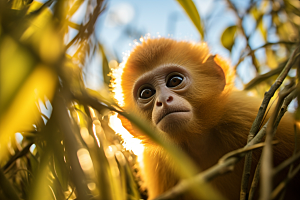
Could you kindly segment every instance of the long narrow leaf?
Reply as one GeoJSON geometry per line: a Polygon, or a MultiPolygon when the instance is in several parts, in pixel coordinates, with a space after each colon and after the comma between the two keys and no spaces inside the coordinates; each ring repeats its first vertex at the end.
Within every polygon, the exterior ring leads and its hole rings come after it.
{"type": "Polygon", "coordinates": [[[200,34],[202,40],[204,36],[204,31],[201,23],[201,19],[196,7],[193,2],[192,0],[177,0],[177,1],[182,7],[185,11],[196,27],[200,34]]]}

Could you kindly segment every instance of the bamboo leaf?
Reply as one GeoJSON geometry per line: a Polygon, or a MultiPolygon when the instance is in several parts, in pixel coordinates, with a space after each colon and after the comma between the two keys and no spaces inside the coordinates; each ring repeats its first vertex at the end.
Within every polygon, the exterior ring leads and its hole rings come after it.
{"type": "MultiPolygon", "coordinates": [[[[16,132],[20,130],[28,129],[36,120],[39,116],[39,112],[37,108],[35,103],[38,98],[44,98],[46,95],[50,100],[53,95],[56,85],[56,77],[54,72],[47,67],[43,65],[38,65],[34,70],[28,77],[23,85],[18,92],[16,96],[13,100],[10,106],[5,113],[1,115],[0,122],[0,147],[4,148],[8,141],[10,136],[16,132]],[[30,113],[30,115],[27,114],[30,113]]],[[[0,150],[0,161],[4,155],[4,150],[0,150]]]]}
{"type": "Polygon", "coordinates": [[[7,179],[4,174],[1,168],[0,171],[0,187],[2,191],[1,193],[3,192],[6,197],[8,197],[8,199],[15,200],[20,200],[19,196],[17,194],[15,189],[7,179]]]}
{"type": "Polygon", "coordinates": [[[108,86],[109,86],[111,78],[111,77],[107,75],[110,74],[111,71],[109,67],[107,58],[102,45],[100,44],[98,44],[100,52],[101,52],[102,58],[102,63],[103,75],[104,83],[108,86]]]}
{"type": "Polygon", "coordinates": [[[263,20],[261,20],[258,25],[259,31],[260,31],[262,36],[265,42],[266,40],[267,42],[267,31],[263,23],[263,20]]]}
{"type": "Polygon", "coordinates": [[[236,35],[237,27],[236,25],[228,27],[227,27],[223,33],[221,37],[221,42],[223,46],[231,52],[232,48],[234,44],[236,35]]]}
{"type": "Polygon", "coordinates": [[[193,2],[192,0],[177,0],[177,1],[185,11],[196,27],[198,31],[199,32],[202,39],[203,39],[204,35],[204,31],[201,23],[201,19],[196,7],[193,2]]]}

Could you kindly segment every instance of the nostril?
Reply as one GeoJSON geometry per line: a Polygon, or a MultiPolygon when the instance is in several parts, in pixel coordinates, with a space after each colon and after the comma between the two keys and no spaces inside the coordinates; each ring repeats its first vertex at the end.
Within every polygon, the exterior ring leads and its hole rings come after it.
{"type": "Polygon", "coordinates": [[[171,102],[173,99],[173,97],[171,95],[167,100],[167,102],[171,102]]]}
{"type": "Polygon", "coordinates": [[[157,102],[156,105],[158,106],[162,106],[162,103],[161,102],[157,102]]]}

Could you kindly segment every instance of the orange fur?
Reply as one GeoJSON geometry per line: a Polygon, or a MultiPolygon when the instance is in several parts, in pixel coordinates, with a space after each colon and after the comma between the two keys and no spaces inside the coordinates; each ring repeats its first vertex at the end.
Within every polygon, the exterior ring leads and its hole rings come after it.
{"type": "MultiPolygon", "coordinates": [[[[242,147],[246,144],[248,134],[251,126],[256,116],[261,100],[247,96],[244,92],[236,91],[233,87],[234,76],[228,64],[218,56],[214,57],[210,56],[209,51],[206,44],[195,44],[187,42],[180,42],[169,39],[161,38],[157,39],[148,39],[140,45],[136,47],[130,55],[125,65],[124,71],[122,75],[122,86],[125,104],[124,108],[132,111],[146,118],[151,121],[152,112],[141,112],[132,93],[134,85],[138,78],[144,74],[162,66],[174,65],[179,66],[183,66],[191,76],[192,84],[188,90],[183,96],[174,93],[174,97],[179,96],[192,105],[193,109],[193,120],[185,130],[180,134],[175,134],[171,136],[175,143],[188,153],[197,164],[202,171],[217,163],[221,156],[229,152],[242,147]]],[[[145,173],[145,177],[150,199],[155,197],[174,186],[179,180],[175,172],[176,167],[169,158],[162,148],[152,143],[148,138],[144,136],[132,127],[127,121],[127,127],[133,135],[142,139],[146,146],[144,157],[145,173]]],[[[274,164],[276,165],[292,154],[294,143],[293,119],[290,114],[286,114],[282,120],[278,128],[276,138],[280,143],[274,149],[274,164]]],[[[229,199],[239,199],[239,195],[243,166],[243,162],[240,162],[232,173],[221,176],[212,181],[213,186],[229,199]]],[[[289,198],[300,199],[299,192],[289,191],[289,198]]],[[[259,153],[255,153],[252,170],[257,162],[259,153]]],[[[124,125],[127,119],[122,118],[124,125]]],[[[185,198],[190,199],[187,195],[185,198]]]]}

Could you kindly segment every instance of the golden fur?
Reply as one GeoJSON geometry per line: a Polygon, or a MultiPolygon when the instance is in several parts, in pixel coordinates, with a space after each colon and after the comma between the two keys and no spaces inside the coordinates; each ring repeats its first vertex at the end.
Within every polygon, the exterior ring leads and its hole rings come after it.
{"type": "MultiPolygon", "coordinates": [[[[247,96],[244,92],[238,91],[233,88],[233,84],[234,76],[228,64],[218,56],[214,57],[210,56],[206,43],[198,44],[184,41],[180,42],[170,39],[160,38],[158,39],[149,39],[144,42],[133,50],[125,64],[124,71],[122,75],[122,87],[124,96],[125,108],[141,115],[143,115],[137,107],[132,93],[135,80],[146,72],[150,71],[159,66],[172,65],[184,66],[191,74],[193,83],[189,91],[184,97],[194,108],[195,119],[189,128],[182,134],[173,138],[175,143],[193,158],[201,170],[207,169],[213,165],[225,154],[246,145],[247,137],[251,126],[256,116],[261,100],[256,98],[247,96]],[[219,88],[222,88],[221,93],[219,88]]],[[[176,167],[170,160],[162,148],[154,144],[145,136],[132,128],[130,123],[126,119],[122,118],[123,125],[135,136],[143,140],[145,144],[144,162],[145,168],[145,177],[150,199],[155,197],[174,186],[179,180],[175,172],[176,167]]],[[[290,114],[286,114],[282,120],[278,128],[276,138],[280,143],[274,148],[274,164],[276,165],[281,162],[292,154],[294,143],[293,118],[290,114]]],[[[240,162],[232,173],[221,176],[212,181],[213,186],[229,199],[239,199],[243,162],[240,162]]],[[[298,191],[288,191],[289,199],[293,198],[300,199],[298,191]]],[[[255,152],[252,170],[257,163],[259,152],[255,152]]],[[[185,199],[191,199],[187,195],[185,199]]],[[[143,116],[148,118],[152,116],[143,116]]]]}

